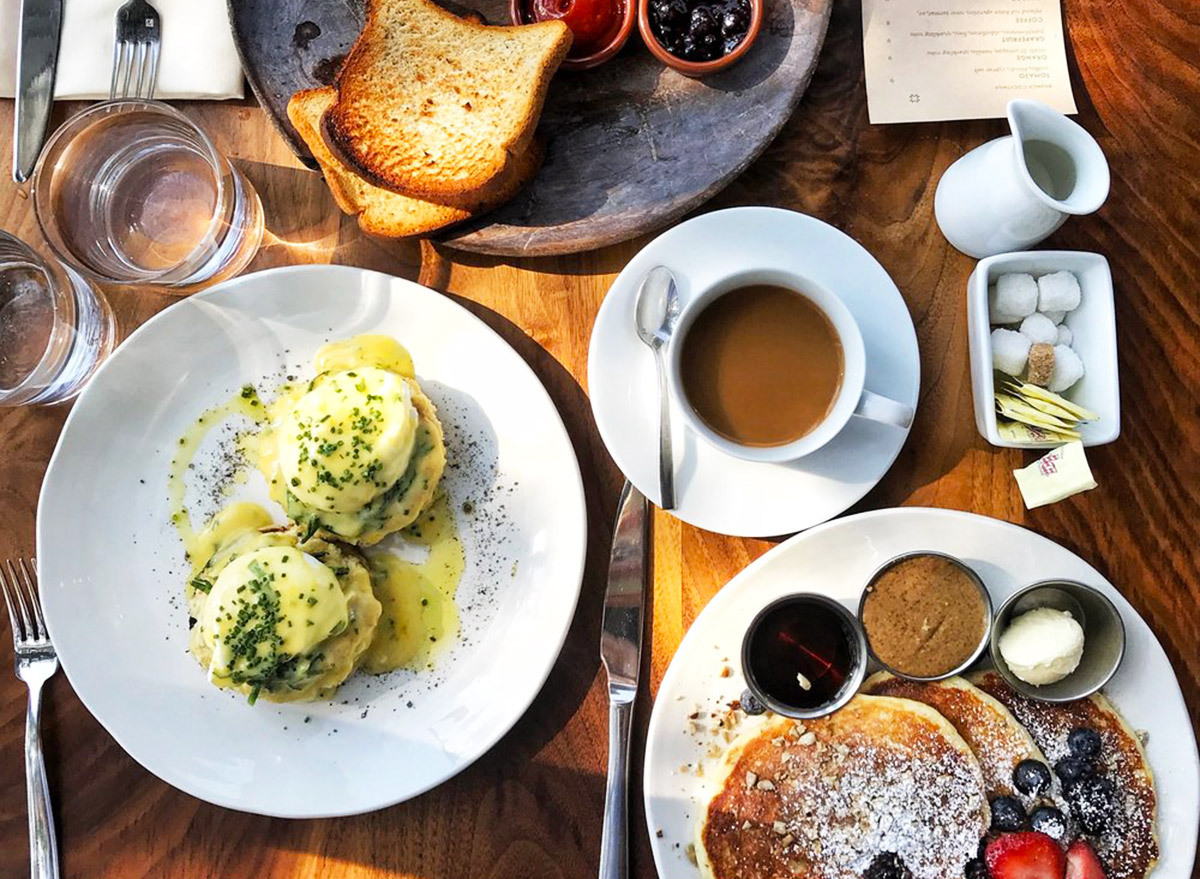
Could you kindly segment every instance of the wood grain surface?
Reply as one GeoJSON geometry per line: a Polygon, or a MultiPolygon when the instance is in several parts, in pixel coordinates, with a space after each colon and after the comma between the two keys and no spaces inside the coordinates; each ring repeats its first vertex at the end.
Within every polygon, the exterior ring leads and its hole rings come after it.
{"type": "MultiPolygon", "coordinates": [[[[866,118],[859,7],[849,0],[837,0],[826,46],[810,89],[781,135],[712,205],[771,204],[806,211],[847,231],[871,251],[895,279],[911,309],[921,345],[923,390],[913,434],[888,476],[855,509],[924,505],[974,511],[1031,527],[1077,552],[1119,587],[1154,629],[1175,666],[1195,724],[1200,722],[1200,602],[1196,518],[1200,500],[1198,386],[1200,382],[1200,14],[1194,0],[1065,1],[1072,71],[1083,126],[1096,135],[1113,168],[1112,196],[1096,216],[1070,220],[1046,245],[1102,252],[1112,263],[1117,299],[1123,426],[1118,443],[1088,451],[1099,489],[1032,513],[1024,510],[1011,471],[1031,461],[1032,453],[990,448],[974,431],[968,370],[964,289],[973,261],[949,248],[934,227],[933,190],[940,173],[964,151],[1005,131],[1001,121],[871,127],[866,118]]],[[[164,785],[131,761],[84,709],[61,674],[48,689],[45,729],[66,877],[85,879],[311,879],[410,876],[437,879],[518,879],[596,875],[605,773],[606,698],[596,650],[607,548],[621,478],[600,443],[585,397],[587,343],[593,317],[610,281],[643,241],[571,257],[509,261],[365,239],[334,207],[319,178],[301,167],[260,110],[250,105],[186,105],[263,193],[271,235],[253,268],[305,262],[351,263],[421,280],[461,300],[511,342],[544,381],[566,420],[584,472],[592,527],[587,573],[577,616],[559,661],[537,703],[503,740],[463,774],[416,800],[372,815],[328,821],[285,821],[252,817],[203,804],[164,785]]],[[[643,738],[654,690],[688,624],[724,582],[773,544],[713,535],[656,515],[650,690],[638,704],[636,742],[643,738]]],[[[0,557],[32,553],[38,486],[66,411],[29,409],[0,413],[0,557]]],[[[22,755],[25,688],[9,675],[12,645],[0,634],[0,878],[28,875],[22,755]]],[[[0,226],[32,242],[40,241],[26,195],[6,181],[0,183],[0,226]]],[[[109,293],[124,333],[172,300],[159,292],[116,290],[109,293]]],[[[640,807],[640,757],[635,746],[633,874],[644,879],[655,875],[640,807]]],[[[11,102],[0,105],[0,131],[10,130],[11,102]]],[[[10,161],[4,136],[0,168],[10,161]]]]}

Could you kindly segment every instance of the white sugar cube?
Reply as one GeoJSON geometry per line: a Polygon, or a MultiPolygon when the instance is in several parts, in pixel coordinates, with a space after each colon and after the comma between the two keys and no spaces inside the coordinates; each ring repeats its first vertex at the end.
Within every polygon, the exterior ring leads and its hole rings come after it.
{"type": "Polygon", "coordinates": [[[1059,345],[1054,348],[1055,359],[1054,366],[1046,388],[1054,393],[1060,393],[1070,388],[1084,375],[1084,367],[1081,359],[1073,349],[1064,345],[1059,345]]]}
{"type": "Polygon", "coordinates": [[[1032,343],[1042,342],[1053,345],[1057,341],[1058,329],[1052,321],[1044,315],[1035,313],[1023,319],[1019,331],[1030,339],[1032,343]]]}
{"type": "Polygon", "coordinates": [[[1062,323],[1065,317],[1066,311],[1046,311],[1041,313],[1055,324],[1058,325],[1062,323]]]}
{"type": "Polygon", "coordinates": [[[1019,376],[1024,370],[1032,342],[1028,337],[1020,332],[1007,329],[999,328],[992,331],[991,337],[993,366],[998,370],[1008,375],[1019,376]]]}
{"type": "Polygon", "coordinates": [[[1038,301],[1038,284],[1029,273],[1007,273],[998,276],[994,287],[989,289],[989,316],[992,324],[1005,324],[1016,323],[1036,310],[1038,301]]]}
{"type": "Polygon", "coordinates": [[[1073,331],[1064,324],[1058,326],[1056,329],[1057,336],[1054,344],[1058,345],[1069,346],[1073,343],[1073,331]]]}
{"type": "Polygon", "coordinates": [[[1038,291],[1037,310],[1044,312],[1070,311],[1078,307],[1081,297],[1081,290],[1076,276],[1071,271],[1060,271],[1042,276],[1037,280],[1038,291]]]}

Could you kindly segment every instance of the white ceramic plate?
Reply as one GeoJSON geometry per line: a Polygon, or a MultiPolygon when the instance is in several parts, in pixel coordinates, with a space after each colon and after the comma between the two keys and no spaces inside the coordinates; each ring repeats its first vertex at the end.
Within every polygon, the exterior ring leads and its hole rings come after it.
{"type": "Polygon", "coordinates": [[[964,559],[985,581],[997,606],[1015,590],[1038,580],[1059,577],[1077,580],[1104,591],[1120,609],[1127,631],[1127,653],[1120,669],[1105,690],[1133,727],[1150,733],[1146,752],[1158,786],[1161,859],[1153,879],[1189,879],[1195,857],[1200,806],[1200,762],[1189,715],[1169,660],[1150,629],[1128,602],[1094,568],[1068,550],[1028,530],[993,519],[955,511],[913,508],[876,511],[847,517],[796,536],[767,553],[729,582],[708,604],[689,629],[659,687],[649,728],[644,775],[645,806],[656,867],[661,879],[695,879],[700,873],[685,855],[701,808],[711,798],[710,771],[699,777],[681,766],[715,766],[720,759],[707,753],[715,740],[707,732],[688,733],[688,716],[700,706],[706,712],[737,698],[745,687],[737,659],[745,629],[756,612],[769,601],[791,592],[810,591],[832,596],[854,609],[869,575],[890,557],[916,550],[937,550],[964,559]],[[726,663],[734,670],[730,677],[719,676],[726,663]]]}
{"type": "MultiPolygon", "coordinates": [[[[451,299],[405,280],[345,267],[294,267],[245,276],[179,302],[146,323],[113,354],[74,405],[46,474],[38,512],[37,543],[45,615],[65,671],[81,700],[132,757],[168,783],[211,803],[286,818],[343,815],[373,810],[415,796],[462,770],[509,730],[539,691],[559,653],[577,602],[585,554],[586,512],[577,461],[558,413],[535,374],[501,338],[451,299]],[[332,703],[248,706],[242,696],[215,689],[187,650],[183,547],[167,519],[166,479],[173,446],[198,415],[245,385],[292,372],[310,375],[314,351],[324,342],[365,332],[392,334],[411,350],[422,382],[446,425],[449,460],[445,483],[455,509],[470,499],[475,513],[458,517],[468,561],[458,598],[464,639],[440,657],[433,672],[351,677],[332,703]]],[[[265,482],[256,472],[233,495],[268,505],[265,482]]],[[[212,476],[215,452],[202,446],[194,479],[212,476]]]]}
{"type": "MultiPolygon", "coordinates": [[[[920,365],[915,331],[903,298],[883,267],[856,241],[828,224],[802,214],[774,208],[744,207],[703,214],[662,234],[635,256],[615,280],[598,314],[590,343],[588,370],[589,394],[601,437],[620,469],[651,501],[658,502],[658,392],[653,355],[635,333],[636,293],[645,274],[656,265],[667,265],[675,273],[682,305],[718,279],[749,268],[784,270],[811,279],[842,298],[858,322],[866,350],[866,388],[916,408],[920,365]]],[[[676,410],[672,418],[676,475],[677,517],[706,530],[741,536],[789,534],[825,521],[847,510],[879,482],[899,453],[909,431],[854,416],[838,436],[816,452],[796,461],[779,464],[752,462],[730,457],[684,428],[682,417],[676,410]]]]}

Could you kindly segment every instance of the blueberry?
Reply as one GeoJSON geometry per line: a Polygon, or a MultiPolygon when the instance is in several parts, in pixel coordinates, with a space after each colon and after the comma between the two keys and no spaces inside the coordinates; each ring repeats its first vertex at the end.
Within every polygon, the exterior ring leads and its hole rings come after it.
{"type": "Polygon", "coordinates": [[[1085,834],[1095,836],[1105,833],[1116,810],[1116,788],[1109,779],[1094,775],[1090,775],[1079,779],[1067,787],[1065,792],[1073,816],[1085,834]]]}
{"type": "Polygon", "coordinates": [[[975,858],[967,862],[964,868],[964,875],[965,879],[990,879],[985,861],[981,858],[975,858]]]}
{"type": "Polygon", "coordinates": [[[1033,830],[1040,832],[1058,841],[1065,841],[1068,830],[1067,820],[1063,813],[1057,808],[1049,806],[1039,806],[1030,814],[1030,824],[1033,830]]]}
{"type": "Polygon", "coordinates": [[[711,10],[707,7],[701,6],[692,10],[689,29],[693,37],[699,38],[717,32],[717,23],[711,10]]]}
{"type": "Polygon", "coordinates": [[[744,35],[748,29],[748,20],[739,12],[735,10],[731,10],[724,13],[722,17],[721,25],[722,33],[727,37],[744,35]]]}
{"type": "Polygon", "coordinates": [[[1052,779],[1049,767],[1037,760],[1027,759],[1019,762],[1013,771],[1013,783],[1017,790],[1028,795],[1038,795],[1049,789],[1052,779]]]}
{"type": "Polygon", "coordinates": [[[1020,801],[1013,797],[1007,796],[1002,796],[991,800],[991,830],[1006,832],[1020,831],[1024,826],[1026,821],[1026,811],[1020,801]]]}
{"type": "Polygon", "coordinates": [[[1099,735],[1094,729],[1080,727],[1072,730],[1068,738],[1068,744],[1070,751],[1073,756],[1087,760],[1094,759],[1099,753],[1101,749],[1101,740],[1099,735]]]}
{"type": "Polygon", "coordinates": [[[1068,756],[1060,759],[1055,765],[1055,772],[1064,785],[1069,785],[1085,777],[1093,774],[1093,768],[1087,761],[1073,756],[1068,756]]]}
{"type": "Polygon", "coordinates": [[[911,874],[898,855],[891,852],[882,852],[876,856],[866,870],[864,875],[865,879],[911,879],[911,874]]]}
{"type": "Polygon", "coordinates": [[[657,5],[660,9],[659,14],[660,21],[667,26],[680,28],[686,27],[689,17],[689,10],[684,0],[659,0],[657,5]]]}

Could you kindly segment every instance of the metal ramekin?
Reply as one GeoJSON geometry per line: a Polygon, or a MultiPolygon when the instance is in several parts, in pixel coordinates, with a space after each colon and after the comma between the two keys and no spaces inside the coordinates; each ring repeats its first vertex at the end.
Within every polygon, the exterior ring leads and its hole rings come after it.
{"type": "Polygon", "coordinates": [[[909,552],[892,558],[879,567],[868,580],[859,601],[857,618],[860,627],[863,631],[872,657],[884,669],[897,677],[920,682],[940,681],[965,672],[980,659],[988,648],[994,628],[994,613],[991,597],[986,586],[976,572],[962,560],[941,552],[925,550],[909,552]],[[985,614],[982,636],[977,646],[962,663],[946,672],[935,676],[922,677],[903,672],[882,661],[870,645],[870,638],[863,620],[863,614],[870,588],[884,572],[904,561],[921,556],[935,556],[948,560],[965,573],[976,588],[984,602],[985,614]]]}

